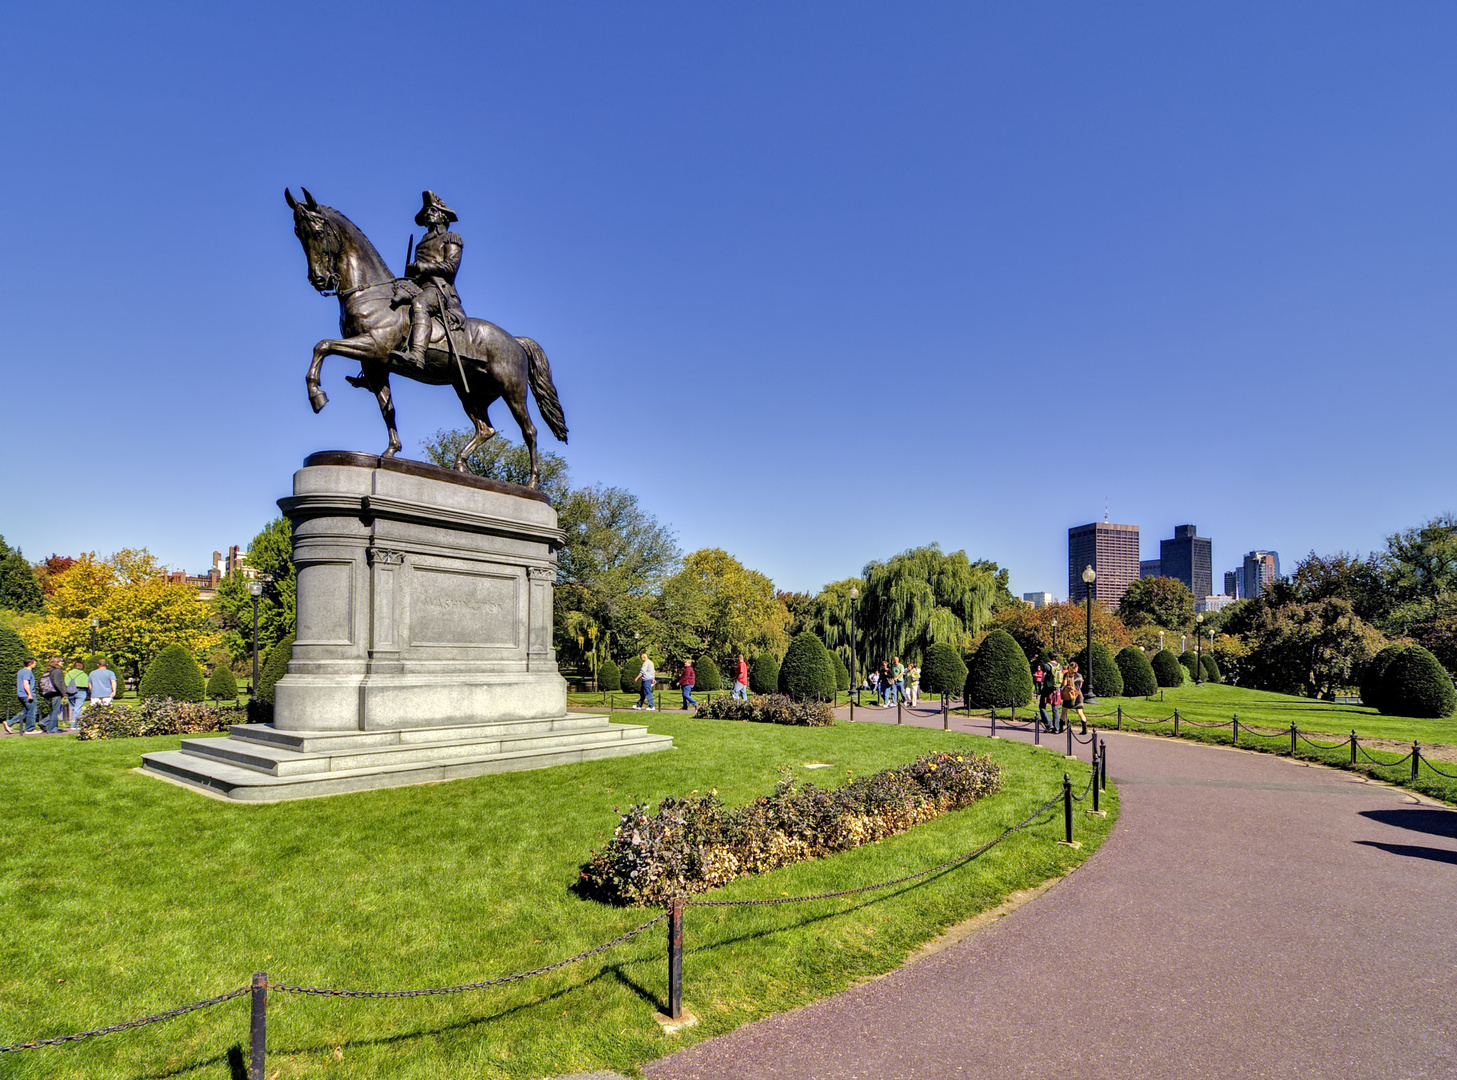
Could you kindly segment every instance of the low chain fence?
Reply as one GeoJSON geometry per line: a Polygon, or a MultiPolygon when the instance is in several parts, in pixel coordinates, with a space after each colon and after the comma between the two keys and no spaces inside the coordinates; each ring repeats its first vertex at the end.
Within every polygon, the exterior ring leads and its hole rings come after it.
{"type": "Polygon", "coordinates": [[[266,972],[256,972],[248,985],[162,1012],[87,1031],[0,1046],[0,1056],[70,1043],[155,1024],[246,996],[250,1000],[247,1080],[265,1080],[268,999],[270,993],[339,998],[376,999],[440,996],[501,986],[549,973],[611,950],[663,923],[667,922],[668,1017],[682,1019],[684,916],[688,907],[721,908],[798,904],[869,893],[921,881],[971,862],[1018,832],[1032,827],[1059,802],[1063,805],[1064,826],[1059,844],[1075,848],[1073,805],[1091,798],[1094,806],[1087,813],[1103,815],[1098,800],[1107,783],[1106,743],[1093,737],[1081,741],[1092,747],[1092,762],[1082,794],[1075,794],[1070,776],[1065,772],[1060,790],[1017,823],[969,851],[901,877],[847,889],[791,897],[727,900],[678,898],[656,916],[604,942],[557,961],[517,973],[450,986],[400,990],[331,988],[270,982],[266,972]]]}

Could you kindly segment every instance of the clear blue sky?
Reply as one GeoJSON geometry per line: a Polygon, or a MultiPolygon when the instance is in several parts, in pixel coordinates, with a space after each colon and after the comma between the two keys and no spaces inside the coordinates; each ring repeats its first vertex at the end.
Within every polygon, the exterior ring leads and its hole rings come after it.
{"type": "MultiPolygon", "coordinates": [[[[1010,567],[1014,591],[1066,592],[1066,528],[1103,517],[1141,525],[1145,558],[1182,522],[1214,538],[1215,583],[1246,549],[1370,551],[1389,533],[1453,508],[1451,370],[1457,335],[1457,7],[1447,4],[1120,3],[820,4],[31,4],[10,8],[0,43],[4,161],[0,174],[0,281],[11,311],[0,345],[6,487],[0,532],[30,557],[145,545],[173,568],[202,571],[213,549],[250,540],[314,449],[383,449],[385,434],[372,396],[344,384],[352,363],[325,362],[329,407],[313,416],[303,385],[312,343],[337,332],[337,304],[311,290],[282,190],[300,185],[360,223],[399,271],[422,188],[435,188],[458,212],[466,246],[459,284],[466,310],[543,343],[572,429],[564,454],[577,482],[625,485],[691,549],[720,545],[785,588],[810,589],[930,540],[1010,567]]],[[[437,429],[464,423],[450,391],[394,381],[407,454],[437,429]]]]}

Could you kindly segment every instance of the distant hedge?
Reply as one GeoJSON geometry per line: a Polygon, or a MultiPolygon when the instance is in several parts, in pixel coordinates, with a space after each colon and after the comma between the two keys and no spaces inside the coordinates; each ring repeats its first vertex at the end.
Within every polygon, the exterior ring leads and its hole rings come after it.
{"type": "Polygon", "coordinates": [[[1031,703],[1034,691],[1031,669],[1026,657],[1012,636],[1006,630],[996,629],[987,634],[971,657],[964,686],[967,704],[974,709],[1022,706],[1031,703]]]}
{"type": "Polygon", "coordinates": [[[600,665],[597,675],[597,689],[602,692],[616,692],[621,689],[620,674],[617,665],[609,658],[600,665]]]}
{"type": "Polygon", "coordinates": [[[1158,686],[1166,688],[1175,688],[1183,685],[1185,672],[1176,655],[1167,649],[1159,651],[1153,658],[1151,664],[1158,686]]]}
{"type": "Polygon", "coordinates": [[[1418,644],[1404,649],[1390,664],[1385,671],[1382,690],[1383,712],[1394,715],[1424,718],[1447,718],[1457,709],[1457,693],[1453,687],[1451,678],[1433,654],[1418,644]]]}
{"type": "Polygon", "coordinates": [[[696,688],[701,691],[713,691],[721,689],[723,680],[719,669],[712,657],[706,655],[701,657],[695,664],[696,688]]]}
{"type": "Polygon", "coordinates": [[[1143,650],[1134,645],[1129,645],[1120,650],[1115,659],[1124,683],[1123,692],[1125,696],[1149,696],[1157,691],[1158,685],[1153,668],[1143,650]]]}
{"type": "Polygon", "coordinates": [[[778,692],[778,685],[780,665],[776,657],[771,653],[761,653],[753,659],[750,665],[749,678],[749,689],[755,694],[773,694],[778,692]]]}
{"type": "Polygon", "coordinates": [[[205,692],[205,682],[201,670],[190,652],[179,644],[173,644],[164,647],[152,660],[142,678],[139,689],[140,698],[163,698],[181,702],[203,702],[205,692]]]}
{"type": "Polygon", "coordinates": [[[206,697],[217,701],[226,700],[236,700],[238,696],[238,685],[235,677],[229,668],[224,664],[218,664],[206,683],[205,692],[206,697]]]}
{"type": "Polygon", "coordinates": [[[923,689],[931,693],[953,695],[961,693],[965,686],[969,669],[955,648],[945,642],[935,642],[928,647],[922,669],[920,684],[923,689]]]}

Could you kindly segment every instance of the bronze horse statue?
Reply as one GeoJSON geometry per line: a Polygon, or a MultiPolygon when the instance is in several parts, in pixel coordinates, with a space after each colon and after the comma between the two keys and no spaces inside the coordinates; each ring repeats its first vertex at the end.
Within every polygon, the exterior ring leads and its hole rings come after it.
{"type": "Polygon", "coordinates": [[[530,488],[540,486],[536,430],[527,408],[527,388],[535,395],[541,416],[557,439],[566,442],[568,433],[545,353],[532,338],[514,337],[487,320],[468,318],[449,342],[440,321],[434,318],[423,370],[389,355],[406,339],[410,324],[408,306],[400,307],[395,300],[395,277],[364,233],[336,209],[318,204],[305,188],[299,203],[286,188],[286,200],[294,215],[295,231],[307,255],[309,283],[323,295],[338,295],[341,314],[341,339],[325,339],[316,343],[307,377],[309,399],[316,414],[328,402],[319,380],[323,358],[331,354],[359,360],[361,376],[346,378],[353,385],[367,388],[377,397],[389,434],[389,446],[382,456],[393,457],[402,447],[396,426],[389,380],[391,372],[432,385],[451,384],[476,432],[455,457],[454,469],[464,471],[466,458],[475,447],[497,433],[486,418],[489,405],[503,397],[516,420],[530,455],[530,488]]]}

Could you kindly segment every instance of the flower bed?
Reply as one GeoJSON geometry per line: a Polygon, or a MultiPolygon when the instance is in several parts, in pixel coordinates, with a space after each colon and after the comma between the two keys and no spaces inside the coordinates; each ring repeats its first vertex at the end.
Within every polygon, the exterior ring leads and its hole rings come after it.
{"type": "Polygon", "coordinates": [[[985,755],[938,753],[920,757],[914,763],[853,780],[836,790],[822,790],[809,783],[799,786],[787,767],[774,792],[740,808],[724,806],[715,793],[665,798],[653,814],[645,803],[628,808],[602,851],[594,851],[580,873],[583,891],[606,902],[624,906],[660,904],[679,896],[704,892],[740,877],[877,841],[948,812],[963,808],[1002,787],[1002,768],[985,755]]]}
{"type": "Polygon", "coordinates": [[[796,701],[783,694],[754,695],[746,701],[725,696],[699,706],[697,717],[803,726],[832,726],[834,722],[833,710],[828,703],[821,701],[796,701]]]}
{"type": "Polygon", "coordinates": [[[82,711],[78,740],[90,740],[182,734],[197,734],[227,730],[233,723],[245,723],[243,709],[149,697],[135,708],[117,704],[88,706],[82,711]]]}

